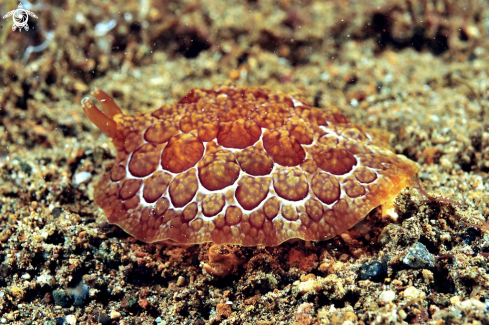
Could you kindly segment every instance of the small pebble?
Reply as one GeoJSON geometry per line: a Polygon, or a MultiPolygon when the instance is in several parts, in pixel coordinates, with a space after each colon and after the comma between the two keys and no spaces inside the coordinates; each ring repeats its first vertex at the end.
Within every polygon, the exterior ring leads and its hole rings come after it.
{"type": "Polygon", "coordinates": [[[383,280],[386,276],[387,275],[386,270],[382,264],[376,261],[374,261],[368,264],[363,264],[360,269],[360,276],[361,280],[370,280],[374,282],[382,282],[383,280]]]}
{"type": "Polygon", "coordinates": [[[304,294],[307,293],[315,293],[319,292],[322,288],[321,283],[315,279],[309,279],[308,281],[302,282],[297,281],[293,284],[296,284],[299,291],[304,294]]]}
{"type": "Polygon", "coordinates": [[[24,298],[25,292],[20,288],[16,286],[10,290],[11,297],[12,296],[16,298],[16,299],[21,300],[24,298]]]}
{"type": "Polygon", "coordinates": [[[66,324],[71,325],[76,325],[76,321],[77,319],[75,315],[68,315],[65,317],[66,323],[66,324]]]}
{"type": "Polygon", "coordinates": [[[100,291],[100,290],[92,288],[89,291],[89,297],[91,298],[95,298],[100,291]]]}
{"type": "Polygon", "coordinates": [[[440,308],[439,307],[434,305],[430,305],[429,308],[429,312],[430,314],[434,314],[436,312],[440,311],[440,308]]]}
{"type": "Polygon", "coordinates": [[[405,311],[401,309],[398,313],[399,313],[399,315],[403,320],[407,318],[407,315],[405,311]]]}
{"type": "Polygon", "coordinates": [[[121,313],[117,311],[113,310],[110,313],[110,319],[119,319],[121,317],[121,313]]]}
{"type": "Polygon", "coordinates": [[[176,283],[177,286],[180,287],[184,285],[186,281],[184,277],[183,276],[179,276],[176,283]]]}
{"type": "Polygon", "coordinates": [[[424,269],[422,270],[422,274],[426,284],[431,284],[434,280],[434,274],[430,270],[424,269]]]}
{"type": "Polygon", "coordinates": [[[156,323],[161,323],[162,321],[163,320],[159,317],[158,317],[155,319],[156,323]]]}
{"type": "Polygon", "coordinates": [[[443,241],[450,241],[451,239],[451,235],[448,233],[444,233],[440,235],[440,240],[443,241]]]}
{"type": "Polygon", "coordinates": [[[21,161],[20,164],[20,166],[23,172],[27,174],[30,174],[32,170],[32,168],[28,163],[21,161]]]}
{"type": "Polygon", "coordinates": [[[60,216],[62,211],[62,208],[56,207],[52,210],[52,215],[56,218],[60,216]]]}
{"type": "Polygon", "coordinates": [[[54,290],[52,294],[54,300],[56,304],[64,308],[66,308],[70,306],[71,304],[69,296],[63,291],[61,290],[54,290]]]}
{"type": "Polygon", "coordinates": [[[411,268],[416,268],[434,267],[435,263],[435,259],[433,255],[429,253],[425,245],[418,242],[411,246],[408,250],[408,252],[405,256],[402,261],[403,263],[411,268]]]}
{"type": "Polygon", "coordinates": [[[410,299],[415,299],[419,298],[421,294],[419,290],[412,286],[407,287],[402,293],[402,296],[407,299],[412,300],[410,299]]]}
{"type": "Polygon", "coordinates": [[[388,290],[382,292],[379,297],[380,301],[381,301],[387,304],[395,300],[396,295],[394,291],[390,290],[388,290]]]}
{"type": "Polygon", "coordinates": [[[450,302],[453,306],[454,305],[461,302],[461,300],[460,296],[454,296],[450,298],[450,302]]]}
{"type": "Polygon", "coordinates": [[[54,277],[50,275],[44,274],[42,274],[36,278],[37,282],[41,285],[41,287],[45,285],[54,286],[56,282],[54,277]]]}
{"type": "Polygon", "coordinates": [[[12,233],[11,231],[7,229],[7,230],[4,231],[0,233],[0,243],[5,242],[7,241],[12,233]]]}
{"type": "Polygon", "coordinates": [[[74,182],[77,186],[78,185],[87,181],[91,179],[92,176],[91,173],[87,172],[80,172],[74,175],[74,182]]]}

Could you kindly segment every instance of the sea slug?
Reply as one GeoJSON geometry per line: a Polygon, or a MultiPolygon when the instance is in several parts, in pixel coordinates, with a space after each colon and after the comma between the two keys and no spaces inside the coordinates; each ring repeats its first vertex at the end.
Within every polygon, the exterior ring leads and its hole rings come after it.
{"type": "Polygon", "coordinates": [[[116,161],[110,172],[104,175],[94,189],[94,200],[103,210],[111,223],[116,224],[128,233],[145,242],[167,241],[177,244],[194,244],[206,242],[252,246],[258,245],[273,246],[294,238],[315,241],[329,239],[347,230],[359,222],[373,209],[395,198],[400,191],[407,186],[418,169],[417,164],[404,156],[393,153],[384,140],[375,137],[374,133],[349,121],[337,107],[313,108],[302,95],[276,93],[264,88],[244,88],[229,83],[210,89],[194,89],[177,102],[162,107],[153,112],[130,115],[124,114],[111,97],[98,88],[91,94],[101,103],[102,113],[88,97],[82,100],[83,111],[95,125],[112,139],[117,152],[116,161]]]}

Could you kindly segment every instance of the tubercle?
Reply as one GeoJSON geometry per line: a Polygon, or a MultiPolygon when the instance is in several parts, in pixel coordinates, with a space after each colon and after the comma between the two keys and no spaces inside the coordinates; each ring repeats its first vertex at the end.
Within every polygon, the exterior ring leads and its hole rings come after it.
{"type": "Polygon", "coordinates": [[[114,117],[119,114],[123,115],[122,111],[110,96],[102,90],[96,87],[92,90],[91,94],[100,102],[103,112],[94,104],[92,100],[87,97],[83,98],[81,102],[84,111],[87,116],[101,131],[114,140],[122,139],[122,135],[118,129],[117,124],[114,117]]]}

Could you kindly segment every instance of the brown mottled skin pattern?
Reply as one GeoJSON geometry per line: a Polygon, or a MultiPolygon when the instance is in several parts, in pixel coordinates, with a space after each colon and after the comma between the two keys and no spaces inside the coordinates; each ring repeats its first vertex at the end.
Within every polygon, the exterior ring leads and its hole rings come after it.
{"type": "Polygon", "coordinates": [[[279,94],[263,88],[241,88],[230,83],[210,89],[193,89],[178,102],[164,106],[151,113],[125,115],[107,94],[96,88],[92,94],[101,104],[103,113],[87,98],[81,102],[89,119],[111,138],[117,150],[117,157],[111,172],[104,175],[95,188],[94,199],[107,215],[109,222],[116,224],[133,236],[145,242],[165,241],[180,244],[193,244],[207,242],[247,245],[276,245],[293,238],[318,241],[328,239],[347,230],[364,218],[372,209],[392,199],[407,186],[419,167],[404,156],[394,154],[381,140],[376,140],[373,133],[352,123],[335,106],[324,109],[311,107],[303,96],[296,94],[279,94]]]}

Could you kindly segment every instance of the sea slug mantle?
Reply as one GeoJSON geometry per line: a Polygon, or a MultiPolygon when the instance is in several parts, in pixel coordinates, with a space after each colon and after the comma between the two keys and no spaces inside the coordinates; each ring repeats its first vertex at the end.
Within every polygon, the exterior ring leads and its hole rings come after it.
{"type": "Polygon", "coordinates": [[[101,103],[102,113],[88,97],[82,100],[83,109],[90,120],[113,140],[117,153],[116,161],[110,172],[102,176],[94,191],[94,200],[102,209],[110,221],[143,242],[165,241],[180,244],[194,244],[206,242],[252,246],[258,245],[273,246],[294,238],[315,241],[329,239],[347,230],[359,222],[374,208],[396,197],[399,192],[408,185],[419,168],[416,163],[403,156],[394,154],[385,142],[375,138],[373,133],[351,122],[335,106],[323,109],[310,106],[301,94],[276,93],[264,88],[244,88],[229,83],[210,89],[194,89],[177,102],[166,105],[150,113],[124,114],[111,97],[98,88],[91,94],[101,103]]]}

